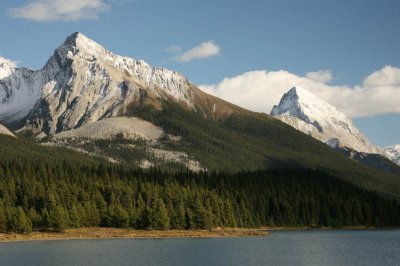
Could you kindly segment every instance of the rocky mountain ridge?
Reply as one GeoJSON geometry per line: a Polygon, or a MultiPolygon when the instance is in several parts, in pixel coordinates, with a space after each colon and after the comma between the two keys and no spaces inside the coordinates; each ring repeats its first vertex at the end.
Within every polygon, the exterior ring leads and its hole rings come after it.
{"type": "Polygon", "coordinates": [[[27,119],[23,125],[23,130],[31,130],[36,134],[51,135],[76,128],[108,117],[121,116],[130,108],[146,100],[157,106],[157,99],[171,99],[190,108],[193,108],[191,85],[187,79],[177,72],[161,68],[152,68],[144,61],[116,55],[112,53],[80,33],[74,33],[68,37],[62,45],[58,47],[43,68],[37,71],[12,66],[6,62],[1,62],[0,91],[0,121],[11,126],[21,120],[27,119]]]}

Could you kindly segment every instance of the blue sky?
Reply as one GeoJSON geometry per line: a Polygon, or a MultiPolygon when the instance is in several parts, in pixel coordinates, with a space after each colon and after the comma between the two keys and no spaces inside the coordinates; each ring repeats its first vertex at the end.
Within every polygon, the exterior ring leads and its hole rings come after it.
{"type": "Polygon", "coordinates": [[[194,84],[203,85],[212,93],[254,110],[268,112],[272,104],[277,102],[288,83],[281,80],[290,80],[291,84],[311,87],[312,92],[332,103],[352,117],[358,127],[376,144],[383,146],[400,142],[400,111],[396,104],[400,98],[395,93],[400,91],[400,55],[399,51],[400,37],[400,2],[395,0],[340,0],[266,1],[216,0],[212,1],[144,0],[74,0],[66,1],[54,0],[0,1],[0,28],[1,32],[0,55],[14,61],[19,65],[36,69],[41,68],[57,46],[72,32],[78,31],[93,39],[115,53],[145,60],[152,65],[175,69],[187,76],[194,84]],[[251,81],[242,86],[243,95],[226,92],[221,81],[225,78],[239,82],[246,81],[244,72],[251,81]],[[47,6],[47,13],[37,13],[37,4],[47,6]],[[260,99],[251,99],[250,95],[262,95],[265,99],[265,108],[260,99]],[[264,75],[256,71],[268,71],[269,76],[264,75]],[[187,51],[199,47],[182,57],[187,51]],[[69,2],[69,6],[65,7],[62,2],[69,2]],[[373,75],[367,82],[366,77],[373,75]],[[270,84],[263,85],[264,80],[270,84]],[[311,79],[314,83],[303,79],[311,79]]]}

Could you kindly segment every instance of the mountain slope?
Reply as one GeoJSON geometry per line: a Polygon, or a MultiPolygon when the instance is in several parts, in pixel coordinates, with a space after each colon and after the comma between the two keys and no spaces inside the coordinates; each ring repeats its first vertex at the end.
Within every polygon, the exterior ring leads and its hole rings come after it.
{"type": "Polygon", "coordinates": [[[0,135],[0,204],[0,233],[13,232],[28,233],[33,230],[62,231],[67,228],[92,227],[117,227],[153,230],[178,229],[211,229],[219,227],[231,227],[258,228],[262,226],[331,226],[336,227],[361,225],[379,227],[400,225],[399,203],[376,193],[366,191],[354,185],[317,170],[299,169],[293,170],[268,170],[233,174],[221,173],[165,172],[155,169],[148,171],[136,170],[129,165],[112,164],[64,149],[44,147],[29,141],[0,135]]]}
{"type": "Polygon", "coordinates": [[[385,148],[385,152],[386,156],[394,162],[400,165],[400,144],[396,144],[398,145],[395,145],[385,148]]]}
{"type": "Polygon", "coordinates": [[[323,142],[335,138],[339,140],[339,145],[347,147],[356,151],[367,153],[373,153],[382,154],[382,151],[377,147],[371,144],[365,136],[355,127],[350,118],[340,112],[333,106],[300,87],[294,87],[281,97],[280,104],[273,107],[271,114],[282,121],[307,134],[323,142]]]}
{"type": "MultiPolygon", "coordinates": [[[[156,157],[156,153],[174,152],[185,160],[201,165],[200,169],[236,172],[247,170],[282,168],[291,169],[319,169],[368,189],[378,191],[396,197],[400,197],[400,177],[383,173],[358,164],[325,145],[266,114],[254,113],[202,92],[181,75],[173,71],[151,67],[142,61],[121,57],[113,54],[79,33],[74,33],[62,44],[41,70],[28,72],[42,82],[43,86],[32,85],[27,92],[40,90],[40,99],[28,113],[26,119],[19,119],[18,126],[15,119],[3,109],[21,107],[14,102],[17,91],[14,86],[0,87],[2,98],[0,109],[0,116],[14,119],[11,125],[44,138],[45,145],[61,145],[104,156],[111,161],[135,166],[156,157]],[[163,130],[162,135],[153,142],[127,139],[121,130],[133,130],[139,118],[151,123],[149,127],[163,130]],[[132,127],[113,126],[116,117],[123,120],[127,117],[134,117],[132,127]],[[111,139],[97,139],[105,135],[111,139]],[[60,142],[56,136],[63,136],[60,142]]],[[[31,76],[22,76],[21,85],[31,76]]],[[[13,73],[22,70],[16,69],[13,73]]]]}
{"type": "Polygon", "coordinates": [[[164,102],[162,111],[146,106],[136,109],[132,116],[138,116],[162,128],[168,134],[181,136],[181,142],[163,142],[162,145],[174,150],[182,151],[193,156],[208,170],[215,170],[235,172],[246,170],[279,168],[292,169],[302,169],[306,168],[319,169],[354,183],[367,189],[393,195],[400,195],[400,176],[387,173],[362,165],[348,158],[324,144],[298,131],[276,119],[271,119],[269,115],[249,112],[235,112],[224,120],[210,121],[200,113],[192,112],[175,103],[164,102]]]}

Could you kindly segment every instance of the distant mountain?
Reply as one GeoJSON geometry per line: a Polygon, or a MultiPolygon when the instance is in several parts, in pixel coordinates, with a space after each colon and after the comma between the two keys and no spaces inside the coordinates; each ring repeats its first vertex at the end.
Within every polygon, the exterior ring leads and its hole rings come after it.
{"type": "Polygon", "coordinates": [[[385,152],[387,157],[389,158],[394,162],[400,165],[400,144],[396,144],[398,145],[395,145],[385,148],[385,152]]]}
{"type": "MultiPolygon", "coordinates": [[[[145,168],[155,166],[165,169],[183,169],[238,172],[245,170],[274,169],[317,169],[342,178],[365,188],[400,197],[400,178],[356,163],[320,142],[298,131],[267,114],[251,112],[201,91],[181,74],[167,69],[151,67],[143,61],[119,56],[112,53],[80,33],[74,33],[56,50],[42,69],[35,71],[3,64],[0,81],[0,122],[26,136],[33,137],[43,145],[67,147],[87,154],[104,157],[110,162],[145,168]]],[[[325,127],[322,122],[314,123],[316,130],[325,127]]]]}
{"type": "Polygon", "coordinates": [[[333,106],[301,87],[294,87],[282,96],[279,105],[274,106],[270,114],[300,131],[309,135],[317,139],[346,156],[362,164],[384,171],[391,173],[400,174],[400,169],[396,163],[395,157],[385,152],[378,147],[371,144],[365,136],[359,131],[348,117],[333,106]]]}
{"type": "Polygon", "coordinates": [[[15,138],[15,136],[12,132],[2,125],[0,123],[0,134],[5,135],[14,136],[15,138]]]}
{"type": "Polygon", "coordinates": [[[325,101],[317,97],[305,89],[298,87],[294,87],[282,96],[279,104],[274,106],[271,112],[271,115],[290,125],[298,130],[303,132],[321,141],[329,144],[336,143],[333,145],[343,146],[359,152],[378,154],[383,154],[382,150],[370,143],[366,137],[359,131],[348,117],[333,106],[325,101]]]}
{"type": "Polygon", "coordinates": [[[400,169],[399,165],[394,162],[393,160],[389,159],[386,157],[379,154],[374,154],[355,151],[349,148],[342,146],[338,146],[333,149],[335,149],[340,152],[347,157],[348,157],[360,163],[370,167],[384,171],[390,173],[400,175],[400,169]]]}

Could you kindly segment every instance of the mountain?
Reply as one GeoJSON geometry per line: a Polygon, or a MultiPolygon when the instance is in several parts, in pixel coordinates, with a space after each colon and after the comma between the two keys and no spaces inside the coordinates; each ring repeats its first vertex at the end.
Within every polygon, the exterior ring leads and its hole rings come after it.
{"type": "Polygon", "coordinates": [[[126,112],[126,109],[143,101],[150,101],[155,98],[170,98],[191,106],[191,97],[190,85],[187,79],[176,72],[160,68],[152,68],[144,61],[118,56],[113,54],[80,33],[74,33],[59,47],[55,51],[44,67],[38,71],[6,67],[9,68],[8,75],[3,75],[0,91],[6,92],[2,97],[3,107],[0,116],[0,120],[7,124],[11,124],[19,119],[28,116],[24,129],[31,129],[36,133],[53,134],[75,128],[88,123],[95,122],[106,117],[118,116],[126,112]],[[20,115],[12,115],[16,113],[20,115]]]}
{"type": "Polygon", "coordinates": [[[333,106],[325,101],[317,97],[305,89],[298,87],[294,87],[283,95],[278,105],[274,106],[271,112],[271,115],[299,130],[323,142],[334,143],[339,146],[343,146],[359,152],[375,154],[383,154],[380,149],[369,142],[367,138],[359,131],[348,117],[333,106]]]}
{"type": "Polygon", "coordinates": [[[66,39],[64,43],[58,47],[43,68],[37,72],[23,68],[17,68],[7,65],[2,67],[7,70],[0,81],[0,92],[2,107],[0,114],[0,122],[19,130],[30,130],[41,137],[77,128],[83,125],[107,118],[125,115],[142,104],[149,105],[160,110],[162,101],[173,101],[188,109],[202,113],[206,116],[217,119],[229,116],[234,110],[239,108],[212,96],[204,93],[192,85],[187,78],[176,72],[162,68],[153,68],[143,61],[116,55],[112,53],[80,33],[74,33],[66,39]]]}
{"type": "Polygon", "coordinates": [[[12,132],[2,125],[0,123],[0,134],[5,135],[11,136],[15,137],[15,136],[12,132]]]}
{"type": "Polygon", "coordinates": [[[381,192],[391,196],[400,197],[400,177],[382,172],[356,163],[324,144],[298,131],[267,114],[251,112],[201,91],[181,74],[167,69],[151,67],[143,61],[119,56],[112,53],[80,33],[74,33],[59,46],[41,70],[36,71],[10,66],[2,67],[7,70],[0,81],[0,121],[10,128],[17,129],[21,136],[31,137],[44,146],[66,147],[90,155],[103,157],[110,162],[142,168],[154,166],[168,170],[185,169],[228,172],[240,172],[245,170],[276,169],[294,170],[315,169],[348,181],[367,189],[381,192]]]}
{"type": "Polygon", "coordinates": [[[311,136],[317,139],[346,156],[360,163],[389,173],[400,174],[400,167],[394,163],[392,157],[388,156],[378,147],[372,145],[364,135],[359,131],[348,117],[333,106],[301,87],[294,87],[282,96],[279,105],[274,106],[270,114],[298,130],[311,136]]]}
{"type": "Polygon", "coordinates": [[[395,145],[385,148],[385,152],[386,156],[394,162],[400,165],[400,144],[396,144],[398,145],[395,145]]]}

